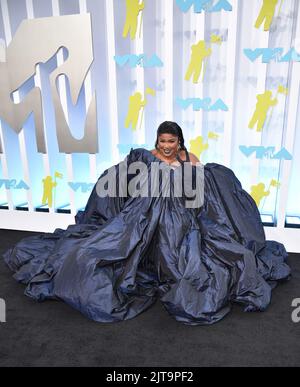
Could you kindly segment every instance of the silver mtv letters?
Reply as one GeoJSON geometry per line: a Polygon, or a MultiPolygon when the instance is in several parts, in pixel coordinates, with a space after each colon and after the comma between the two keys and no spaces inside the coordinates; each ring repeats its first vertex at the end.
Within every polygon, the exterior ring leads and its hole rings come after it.
{"type": "Polygon", "coordinates": [[[11,100],[11,93],[16,91],[29,79],[35,74],[35,66],[39,63],[46,63],[60,48],[65,47],[68,52],[68,58],[50,74],[50,82],[56,120],[56,128],[59,151],[63,153],[98,153],[98,141],[96,119],[96,97],[94,92],[87,114],[83,138],[79,140],[75,139],[72,135],[65,117],[56,85],[56,80],[59,75],[64,74],[69,78],[72,102],[75,106],[86,76],[93,61],[91,22],[89,14],[30,19],[23,21],[6,50],[6,58],[5,62],[0,62],[0,116],[19,134],[22,124],[31,112],[34,112],[38,152],[46,153],[40,89],[36,87],[31,90],[18,105],[11,100]]]}
{"type": "MultiPolygon", "coordinates": [[[[40,89],[36,87],[29,92],[20,103],[14,103],[11,97],[12,92],[18,89],[20,85],[14,89],[13,84],[15,83],[10,80],[14,77],[14,65],[9,63],[10,58],[15,61],[10,44],[7,52],[3,46],[1,58],[6,61],[0,61],[0,118],[4,119],[12,129],[14,129],[17,134],[22,130],[22,125],[29,115],[33,112],[34,116],[36,135],[38,151],[42,153],[46,153],[43,125],[43,121],[40,89]]],[[[19,58],[20,62],[17,67],[23,68],[22,63],[23,57],[19,58]]],[[[0,139],[0,153],[3,153],[1,141],[0,139]]],[[[22,83],[27,79],[23,79],[22,83]]]]}
{"type": "Polygon", "coordinates": [[[0,298],[0,322],[6,322],[6,304],[4,300],[0,298]]]}

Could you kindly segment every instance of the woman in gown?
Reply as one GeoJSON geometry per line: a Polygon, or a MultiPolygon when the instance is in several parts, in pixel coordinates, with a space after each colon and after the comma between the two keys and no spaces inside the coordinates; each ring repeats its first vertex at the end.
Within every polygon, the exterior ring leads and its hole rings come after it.
{"type": "MultiPolygon", "coordinates": [[[[245,311],[264,311],[270,303],[271,291],[277,282],[290,277],[290,269],[286,262],[287,254],[283,245],[274,241],[266,241],[259,212],[253,199],[242,188],[240,183],[231,170],[219,164],[209,163],[204,166],[204,200],[201,208],[186,208],[182,198],[173,196],[137,197],[124,195],[100,197],[96,183],[84,211],[78,212],[75,218],[76,223],[65,230],[57,229],[53,232],[25,238],[4,254],[5,263],[15,272],[14,278],[26,285],[25,294],[39,301],[47,299],[61,299],[91,319],[102,322],[114,322],[132,318],[147,309],[159,298],[165,308],[176,320],[190,325],[211,324],[223,318],[229,311],[232,301],[243,305],[245,311]]],[[[198,161],[197,157],[186,150],[181,129],[175,122],[163,122],[158,129],[155,149],[151,151],[142,148],[131,150],[124,162],[128,167],[135,162],[142,162],[149,168],[153,163],[168,166],[173,170],[183,167],[185,162],[190,163],[194,169],[198,161]]],[[[128,173],[126,183],[128,187],[134,176],[128,173]]],[[[116,176],[120,175],[120,164],[115,166],[116,176]]],[[[97,181],[108,175],[106,170],[97,181]]]]}

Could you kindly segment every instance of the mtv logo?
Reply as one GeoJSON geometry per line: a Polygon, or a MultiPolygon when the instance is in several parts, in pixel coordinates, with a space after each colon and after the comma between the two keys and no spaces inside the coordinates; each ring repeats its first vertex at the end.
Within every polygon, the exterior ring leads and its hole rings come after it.
{"type": "MultiPolygon", "coordinates": [[[[70,102],[76,110],[80,111],[79,101],[81,92],[87,75],[93,62],[93,54],[91,21],[90,14],[85,14],[38,18],[23,20],[6,48],[0,41],[0,117],[18,135],[24,128],[23,124],[33,112],[37,149],[39,153],[47,153],[44,129],[44,113],[41,86],[35,86],[25,94],[20,102],[12,100],[11,94],[20,91],[25,83],[34,79],[36,72],[36,66],[46,64],[64,48],[68,53],[68,58],[61,63],[57,61],[57,67],[48,74],[50,89],[49,93],[53,103],[55,120],[57,142],[60,153],[89,153],[94,154],[98,152],[97,114],[96,107],[96,96],[95,91],[87,105],[83,136],[79,139],[73,137],[63,107],[57,85],[58,76],[64,75],[69,83],[70,91],[70,102]]],[[[0,154],[3,152],[1,138],[0,143],[0,154]]]]}
{"type": "Polygon", "coordinates": [[[0,299],[0,323],[2,322],[6,322],[6,304],[4,300],[2,299],[0,299]]]}

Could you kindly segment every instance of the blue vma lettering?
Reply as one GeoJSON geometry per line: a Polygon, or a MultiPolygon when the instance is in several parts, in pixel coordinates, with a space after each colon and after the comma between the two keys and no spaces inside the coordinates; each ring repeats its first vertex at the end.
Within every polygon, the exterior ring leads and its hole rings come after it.
{"type": "Polygon", "coordinates": [[[144,54],[137,55],[131,54],[126,54],[128,55],[118,56],[114,56],[114,58],[115,62],[121,67],[125,67],[123,66],[128,65],[132,68],[139,66],[146,68],[161,67],[164,65],[160,58],[155,54],[153,55],[149,58],[144,54]]]}
{"type": "Polygon", "coordinates": [[[212,103],[212,99],[210,98],[206,98],[202,99],[198,98],[189,98],[185,99],[177,98],[176,101],[179,106],[183,109],[185,110],[190,106],[192,106],[194,111],[200,111],[201,109],[205,111],[219,111],[217,110],[227,111],[229,110],[227,105],[221,100],[223,99],[218,99],[213,105],[212,103]]]}
{"type": "Polygon", "coordinates": [[[211,0],[176,0],[176,3],[181,10],[182,11],[186,13],[193,5],[194,7],[194,12],[197,13],[201,13],[202,11],[209,12],[219,12],[223,10],[226,11],[232,11],[232,5],[226,0],[217,0],[219,1],[211,0]]]}
{"type": "Polygon", "coordinates": [[[279,47],[280,48],[257,48],[253,50],[247,48],[243,50],[245,55],[253,62],[257,60],[260,57],[262,57],[262,63],[270,63],[272,60],[276,62],[299,62],[300,60],[300,55],[296,52],[295,48],[291,48],[288,52],[284,54],[284,49],[279,47]]]}
{"type": "Polygon", "coordinates": [[[5,188],[6,189],[22,189],[29,190],[29,186],[22,180],[21,179],[17,185],[17,180],[13,179],[0,179],[0,187],[1,189],[3,185],[5,188]]]}
{"type": "Polygon", "coordinates": [[[76,190],[77,192],[80,188],[82,193],[90,192],[94,186],[94,183],[76,182],[68,182],[68,184],[71,189],[76,192],[76,190]]]}
{"type": "Polygon", "coordinates": [[[249,157],[253,154],[255,153],[256,157],[256,159],[260,159],[267,158],[281,160],[292,160],[293,158],[291,154],[284,148],[283,148],[275,154],[275,147],[273,146],[269,147],[259,146],[248,146],[240,145],[239,148],[242,153],[247,157],[249,157]]]}

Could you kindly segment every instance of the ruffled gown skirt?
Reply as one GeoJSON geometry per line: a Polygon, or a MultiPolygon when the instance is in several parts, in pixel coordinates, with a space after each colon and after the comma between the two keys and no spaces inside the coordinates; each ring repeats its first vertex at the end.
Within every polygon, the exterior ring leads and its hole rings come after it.
{"type": "MultiPolygon", "coordinates": [[[[14,278],[26,285],[25,294],[39,301],[47,299],[61,299],[91,319],[102,322],[114,322],[132,318],[147,309],[159,298],[167,311],[177,320],[190,325],[215,323],[229,312],[232,301],[243,304],[245,311],[264,311],[270,302],[272,289],[278,281],[290,278],[290,269],[286,262],[287,254],[283,245],[274,241],[266,241],[258,210],[253,200],[243,189],[231,170],[217,164],[207,164],[204,171],[205,177],[204,205],[198,210],[185,208],[181,199],[176,197],[110,198],[99,198],[95,187],[84,211],[77,214],[76,223],[65,230],[57,229],[53,232],[25,238],[4,254],[5,262],[14,272],[14,278]]],[[[142,161],[148,165],[157,160],[150,152],[143,149],[137,149],[130,152],[127,161],[142,161]]]]}

